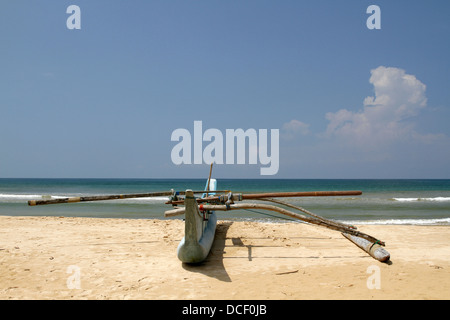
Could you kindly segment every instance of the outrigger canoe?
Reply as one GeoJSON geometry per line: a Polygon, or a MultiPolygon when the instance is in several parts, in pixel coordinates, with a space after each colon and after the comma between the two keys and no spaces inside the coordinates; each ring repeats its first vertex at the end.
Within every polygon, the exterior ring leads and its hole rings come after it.
{"type": "Polygon", "coordinates": [[[321,217],[301,207],[274,198],[293,197],[351,196],[362,195],[362,191],[328,191],[306,192],[279,192],[252,194],[233,193],[229,190],[217,191],[217,180],[211,178],[211,171],[206,187],[203,191],[193,191],[189,189],[185,191],[158,192],[135,194],[78,197],[43,200],[31,200],[27,203],[31,206],[49,204],[68,203],[88,201],[108,200],[147,197],[153,197],[170,196],[166,204],[170,204],[175,208],[164,213],[166,217],[185,215],[185,234],[177,249],[177,256],[184,263],[198,264],[205,260],[209,253],[214,240],[217,220],[216,211],[259,209],[273,211],[307,223],[317,225],[341,232],[343,236],[363,250],[375,259],[382,262],[389,262],[390,254],[384,249],[385,243],[381,240],[359,231],[353,226],[321,217]],[[267,203],[235,203],[247,200],[257,200],[264,201],[267,203]],[[307,216],[292,211],[291,209],[307,214],[307,216]],[[287,206],[290,210],[279,206],[287,206]],[[202,195],[196,198],[197,193],[202,195]],[[268,201],[275,204],[267,204],[268,201]]]}

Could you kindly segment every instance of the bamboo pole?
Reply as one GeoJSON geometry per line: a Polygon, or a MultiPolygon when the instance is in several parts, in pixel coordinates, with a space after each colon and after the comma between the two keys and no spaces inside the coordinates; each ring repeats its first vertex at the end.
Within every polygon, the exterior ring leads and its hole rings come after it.
{"type": "MultiPolygon", "coordinates": [[[[337,196],[342,196],[361,195],[363,191],[315,191],[311,192],[278,192],[266,193],[244,194],[238,193],[233,195],[232,201],[250,200],[254,200],[266,198],[289,197],[314,197],[337,196]]],[[[220,201],[222,196],[211,196],[206,198],[198,198],[197,201],[198,203],[220,201]]],[[[179,200],[175,201],[169,201],[165,204],[183,204],[184,200],[179,200]]]]}
{"type": "MultiPolygon", "coordinates": [[[[376,242],[384,247],[385,243],[371,236],[361,232],[354,229],[349,226],[341,225],[337,225],[312,217],[307,217],[303,215],[295,213],[280,207],[272,205],[251,203],[241,203],[239,204],[232,204],[227,207],[226,205],[202,205],[199,209],[208,210],[226,211],[229,210],[256,209],[262,209],[277,212],[302,221],[313,224],[322,226],[333,230],[338,231],[349,234],[359,237],[363,238],[373,243],[376,242]]],[[[172,217],[172,216],[184,214],[184,208],[178,208],[180,209],[170,210],[165,212],[165,217],[172,217]]]]}
{"type": "MultiPolygon", "coordinates": [[[[73,203],[78,202],[97,201],[110,200],[125,199],[134,198],[151,197],[170,196],[174,194],[173,191],[166,191],[162,192],[155,192],[147,193],[131,194],[109,195],[92,196],[72,197],[55,199],[45,200],[32,200],[28,201],[28,206],[45,205],[50,204],[73,203]]],[[[184,195],[186,191],[175,192],[178,195],[184,195]]],[[[192,192],[198,194],[203,193],[206,191],[202,190],[200,191],[194,191],[192,192]]],[[[219,192],[228,192],[228,190],[216,191],[219,192]]]]}
{"type": "Polygon", "coordinates": [[[356,227],[349,225],[344,224],[337,221],[330,220],[322,217],[311,212],[301,207],[293,205],[289,203],[282,201],[274,199],[268,199],[262,198],[261,201],[268,201],[286,206],[300,211],[320,220],[321,220],[327,223],[334,224],[338,226],[349,227],[355,229],[356,229],[356,227]]]}
{"type": "MultiPolygon", "coordinates": [[[[384,249],[378,242],[380,241],[372,242],[360,236],[351,235],[343,232],[344,233],[340,233],[351,242],[377,260],[381,262],[388,262],[390,258],[389,252],[384,249]]],[[[261,200],[268,201],[287,206],[296,209],[316,218],[330,225],[334,225],[340,227],[349,227],[356,230],[356,227],[350,225],[346,225],[342,223],[335,221],[329,220],[315,214],[301,207],[296,206],[279,200],[271,199],[258,199],[261,200]]]]}
{"type": "Polygon", "coordinates": [[[288,197],[310,197],[333,196],[345,196],[356,195],[360,195],[363,193],[360,191],[315,191],[311,192],[275,192],[271,193],[249,194],[242,194],[242,200],[258,199],[265,198],[288,197]]]}

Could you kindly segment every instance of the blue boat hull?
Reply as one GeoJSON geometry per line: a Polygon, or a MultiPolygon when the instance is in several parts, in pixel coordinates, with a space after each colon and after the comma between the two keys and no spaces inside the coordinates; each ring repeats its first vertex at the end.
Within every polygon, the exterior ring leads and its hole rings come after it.
{"type": "MultiPolygon", "coordinates": [[[[185,235],[178,246],[177,255],[180,260],[185,263],[199,263],[205,260],[209,253],[214,239],[217,220],[217,215],[213,212],[200,212],[198,208],[197,202],[191,190],[187,190],[185,200],[185,235]]],[[[210,190],[216,190],[217,185],[215,179],[211,179],[210,186],[210,190]]]]}

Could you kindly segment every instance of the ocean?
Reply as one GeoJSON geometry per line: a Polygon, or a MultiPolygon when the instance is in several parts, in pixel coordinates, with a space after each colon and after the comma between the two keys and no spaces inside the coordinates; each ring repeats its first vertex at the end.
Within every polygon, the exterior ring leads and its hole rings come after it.
{"type": "MultiPolygon", "coordinates": [[[[295,204],[323,217],[353,224],[446,225],[450,225],[450,180],[427,179],[257,179],[218,179],[218,189],[247,193],[291,191],[319,191],[362,190],[361,196],[285,198],[282,200],[295,204]]],[[[141,193],[176,190],[181,192],[187,189],[204,190],[206,179],[9,179],[2,178],[0,182],[0,215],[11,216],[53,216],[76,217],[149,219],[164,219],[164,211],[172,208],[164,203],[167,197],[143,198],[37,206],[28,207],[28,200],[50,199],[61,197],[141,193]]],[[[218,220],[247,220],[271,222],[281,222],[290,219],[280,214],[258,210],[239,210],[241,211],[218,212],[218,220]]],[[[183,217],[167,218],[168,219],[180,219],[183,217]]]]}

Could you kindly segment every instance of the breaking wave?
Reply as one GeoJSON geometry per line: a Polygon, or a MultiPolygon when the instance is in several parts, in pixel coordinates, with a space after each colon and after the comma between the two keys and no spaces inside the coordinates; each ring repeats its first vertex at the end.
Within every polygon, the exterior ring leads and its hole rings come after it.
{"type": "MultiPolygon", "coordinates": [[[[0,194],[0,202],[11,203],[19,203],[26,202],[30,200],[44,200],[59,199],[63,198],[85,196],[79,194],[57,195],[47,195],[25,194],[0,194]]],[[[169,197],[152,197],[132,198],[126,199],[108,200],[108,202],[119,203],[117,202],[130,203],[149,203],[167,201],[169,197]]]]}
{"type": "Polygon", "coordinates": [[[407,202],[424,201],[430,201],[441,202],[450,201],[450,197],[434,197],[424,198],[419,197],[415,198],[393,198],[393,200],[401,202],[407,202]]]}
{"type": "Polygon", "coordinates": [[[361,225],[450,225],[450,218],[439,218],[437,219],[395,219],[373,220],[366,220],[342,221],[348,224],[361,225]]]}

